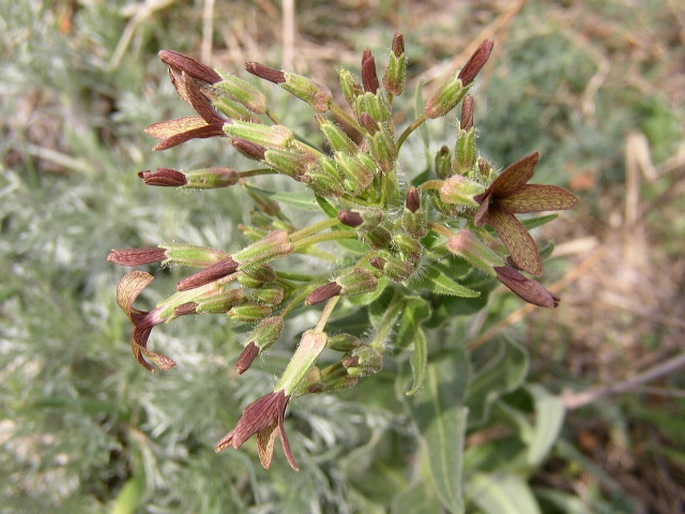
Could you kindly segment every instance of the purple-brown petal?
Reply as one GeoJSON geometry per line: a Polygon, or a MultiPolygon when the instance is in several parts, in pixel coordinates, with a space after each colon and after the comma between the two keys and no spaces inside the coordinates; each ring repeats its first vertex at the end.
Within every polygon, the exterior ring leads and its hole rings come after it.
{"type": "Polygon", "coordinates": [[[172,148],[192,139],[201,139],[215,137],[224,137],[225,134],[221,125],[206,125],[198,128],[174,135],[165,139],[153,147],[153,151],[161,151],[172,148]]]}
{"type": "Polygon", "coordinates": [[[539,159],[539,152],[534,152],[525,156],[505,169],[499,177],[492,183],[488,189],[496,199],[506,197],[527,183],[533,175],[535,167],[539,159]]]}
{"type": "Polygon", "coordinates": [[[543,286],[537,281],[526,277],[510,266],[504,266],[500,267],[493,267],[499,280],[507,287],[525,301],[532,304],[547,308],[556,308],[559,304],[559,298],[543,286]]]}
{"type": "Polygon", "coordinates": [[[138,176],[143,180],[146,185],[169,187],[179,187],[187,184],[186,176],[182,173],[172,168],[160,168],[154,171],[150,170],[145,170],[138,173],[138,176]]]}
{"type": "Polygon", "coordinates": [[[212,69],[190,57],[181,53],[171,50],[161,50],[158,55],[161,61],[174,70],[183,71],[191,77],[211,84],[221,81],[221,77],[212,69]]]}
{"type": "Polygon", "coordinates": [[[487,223],[493,227],[507,248],[514,263],[521,269],[537,276],[543,274],[543,263],[535,242],[527,230],[518,220],[514,215],[500,210],[492,208],[488,210],[487,223]]]}
{"type": "Polygon", "coordinates": [[[183,291],[193,289],[204,285],[234,273],[237,269],[239,265],[232,257],[228,257],[178,282],[177,287],[178,291],[183,291]]]}
{"type": "Polygon", "coordinates": [[[488,59],[494,46],[494,42],[488,39],[483,42],[469,59],[460,72],[457,78],[461,79],[463,86],[467,86],[472,83],[476,76],[484,66],[488,59]]]}
{"type": "Polygon", "coordinates": [[[276,84],[280,84],[286,82],[285,74],[283,71],[277,70],[256,62],[246,62],[245,67],[246,71],[260,78],[267,80],[276,84]]]}
{"type": "Polygon", "coordinates": [[[375,60],[369,48],[364,50],[361,63],[361,71],[363,87],[365,92],[370,92],[374,94],[376,93],[379,87],[379,83],[377,75],[375,60]]]}
{"type": "Polygon", "coordinates": [[[154,263],[163,261],[167,258],[166,253],[166,249],[157,247],[150,248],[137,248],[113,249],[107,257],[107,261],[124,266],[136,266],[154,263]]]}
{"type": "Polygon", "coordinates": [[[243,374],[246,370],[250,368],[254,360],[260,352],[260,348],[252,341],[245,346],[238,359],[235,366],[236,370],[239,374],[243,374]]]}
{"type": "Polygon", "coordinates": [[[569,209],[575,206],[580,199],[562,187],[549,185],[530,184],[526,184],[513,193],[498,201],[498,207],[512,213],[524,213],[544,211],[555,211],[569,209]]]}

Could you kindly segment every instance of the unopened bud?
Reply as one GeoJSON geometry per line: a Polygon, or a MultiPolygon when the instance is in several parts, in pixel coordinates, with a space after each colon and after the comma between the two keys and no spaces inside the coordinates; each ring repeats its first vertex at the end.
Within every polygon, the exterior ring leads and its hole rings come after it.
{"type": "Polygon", "coordinates": [[[240,177],[236,171],[227,167],[215,167],[195,170],[185,173],[187,184],[182,188],[187,189],[205,189],[229,187],[238,183],[240,177]]]}
{"type": "Polygon", "coordinates": [[[393,236],[393,245],[398,251],[403,260],[417,263],[421,259],[423,248],[422,244],[417,240],[407,234],[400,233],[393,236]]]}
{"type": "Polygon", "coordinates": [[[167,257],[166,263],[178,264],[182,266],[203,267],[208,267],[220,262],[224,261],[230,257],[228,253],[220,250],[194,245],[186,244],[166,243],[159,246],[165,249],[167,257]]]}
{"type": "Polygon", "coordinates": [[[371,183],[376,173],[376,164],[368,154],[361,152],[355,156],[343,153],[336,153],[335,160],[343,174],[343,184],[349,193],[353,195],[357,195],[364,191],[371,183]]]}
{"type": "Polygon", "coordinates": [[[233,258],[242,267],[247,267],[266,262],[275,258],[291,254],[294,248],[287,233],[283,230],[275,230],[266,235],[263,239],[259,240],[235,254],[233,258]]]}
{"type": "Polygon", "coordinates": [[[472,128],[467,131],[460,130],[456,141],[455,156],[453,163],[453,172],[460,175],[470,175],[476,166],[478,157],[475,129],[472,128]]]}
{"type": "Polygon", "coordinates": [[[460,130],[465,131],[469,131],[473,126],[473,119],[474,103],[472,95],[467,95],[464,99],[462,103],[461,117],[460,122],[460,130]]]}
{"type": "Polygon", "coordinates": [[[231,143],[241,154],[250,159],[258,160],[263,162],[265,155],[267,149],[263,146],[241,138],[232,138],[231,143]]]}
{"type": "Polygon", "coordinates": [[[387,100],[383,94],[374,94],[370,92],[365,92],[364,94],[356,97],[353,109],[359,119],[363,113],[369,114],[374,120],[380,124],[392,121],[391,120],[391,110],[387,100]]]}
{"type": "Polygon", "coordinates": [[[330,147],[335,152],[342,152],[354,155],[359,152],[359,147],[342,129],[338,124],[321,116],[317,116],[320,128],[330,147]]]}
{"type": "Polygon", "coordinates": [[[267,80],[276,84],[280,84],[285,82],[285,72],[271,68],[256,62],[246,62],[245,67],[246,71],[260,78],[267,80]]]}
{"type": "Polygon", "coordinates": [[[435,165],[436,175],[441,179],[445,179],[452,175],[452,162],[451,153],[448,147],[443,145],[437,153],[435,159],[435,165]]]}
{"type": "Polygon", "coordinates": [[[154,171],[148,170],[139,172],[138,175],[144,182],[147,185],[167,187],[179,187],[187,184],[186,176],[182,173],[174,169],[168,168],[160,168],[154,171]]]}
{"type": "Polygon", "coordinates": [[[256,266],[252,266],[242,272],[238,279],[241,284],[247,287],[254,288],[259,288],[267,284],[273,283],[277,280],[277,276],[272,266],[268,264],[264,264],[256,266]]]}
{"type": "Polygon", "coordinates": [[[361,377],[369,376],[377,373],[383,369],[383,358],[381,353],[373,347],[366,345],[362,345],[352,350],[349,356],[342,361],[345,368],[350,376],[361,377]]]}
{"type": "Polygon", "coordinates": [[[253,331],[250,338],[250,342],[246,345],[236,364],[236,369],[240,375],[245,372],[250,366],[257,355],[265,351],[269,348],[279,339],[284,327],[284,321],[282,317],[278,316],[264,318],[253,331]]]}
{"type": "Polygon", "coordinates": [[[349,106],[354,110],[356,105],[356,99],[365,92],[362,86],[351,72],[346,69],[342,68],[338,70],[341,90],[349,106]]]}
{"type": "Polygon", "coordinates": [[[124,266],[137,266],[166,261],[167,257],[165,248],[161,247],[154,247],[152,248],[137,248],[113,249],[107,257],[107,261],[124,266]]]}
{"type": "Polygon", "coordinates": [[[282,125],[266,125],[238,120],[236,120],[232,123],[223,125],[225,133],[233,138],[243,139],[264,147],[268,149],[285,149],[293,140],[293,132],[289,128],[282,125]]]}
{"type": "Polygon", "coordinates": [[[226,313],[230,318],[240,322],[251,323],[262,320],[271,315],[273,311],[272,307],[261,304],[243,304],[232,308],[226,313]]]}
{"type": "Polygon", "coordinates": [[[494,45],[493,40],[484,40],[461,70],[458,76],[464,86],[469,86],[486,63],[490,55],[494,45]]]}
{"type": "Polygon", "coordinates": [[[440,197],[442,201],[448,204],[477,208],[480,204],[474,200],[474,197],[482,193],[486,190],[485,186],[479,183],[469,179],[461,175],[454,175],[445,180],[440,190],[440,197]]]}
{"type": "Polygon", "coordinates": [[[257,289],[254,294],[254,299],[262,303],[273,306],[280,305],[284,298],[285,293],[283,287],[278,284],[271,284],[257,289]]]}
{"type": "Polygon", "coordinates": [[[222,80],[213,86],[213,90],[218,93],[226,96],[242,105],[250,111],[257,114],[264,114],[267,110],[267,101],[265,95],[253,85],[247,81],[229,73],[220,73],[222,80]]]}
{"type": "Polygon", "coordinates": [[[463,258],[474,266],[491,275],[495,276],[495,267],[504,266],[504,260],[489,247],[484,243],[472,232],[468,230],[462,230],[454,235],[448,240],[447,247],[450,252],[463,258]]]}
{"type": "Polygon", "coordinates": [[[405,203],[405,207],[412,213],[416,213],[416,212],[420,207],[420,194],[418,189],[414,186],[410,186],[407,192],[405,203]]]}
{"type": "Polygon", "coordinates": [[[321,286],[308,295],[305,301],[306,305],[316,305],[324,302],[340,294],[342,290],[341,286],[335,282],[330,282],[322,286],[321,286]]]}
{"type": "Polygon", "coordinates": [[[374,275],[368,270],[361,268],[354,268],[347,273],[337,278],[336,281],[341,287],[341,294],[350,295],[357,295],[375,291],[378,286],[378,281],[374,275]]]}
{"type": "Polygon", "coordinates": [[[231,257],[228,257],[178,282],[177,287],[178,291],[183,291],[193,289],[209,283],[232,274],[238,269],[239,263],[231,257]]]}
{"type": "Polygon", "coordinates": [[[361,64],[362,83],[365,91],[375,94],[379,87],[379,83],[376,69],[375,60],[369,48],[366,48],[363,53],[361,64]]]}
{"type": "Polygon", "coordinates": [[[329,338],[328,343],[328,348],[335,351],[344,352],[348,352],[358,347],[362,344],[359,338],[350,334],[346,333],[337,334],[329,338]]]}
{"type": "Polygon", "coordinates": [[[198,299],[196,303],[196,310],[198,313],[209,314],[224,314],[235,307],[243,304],[246,300],[246,295],[242,289],[231,289],[226,291],[225,291],[198,299]]]}
{"type": "Polygon", "coordinates": [[[394,36],[392,44],[392,50],[390,54],[388,62],[383,78],[383,85],[387,92],[395,96],[401,95],[404,90],[406,79],[407,60],[405,56],[404,39],[402,34],[398,32],[394,36]]]}
{"type": "Polygon", "coordinates": [[[341,223],[347,226],[352,227],[356,227],[364,223],[362,216],[357,212],[349,210],[343,210],[338,213],[338,218],[341,223]]]}
{"type": "Polygon", "coordinates": [[[464,85],[457,75],[454,75],[440,86],[436,92],[426,101],[424,112],[427,118],[434,119],[443,117],[453,110],[466,94],[469,87],[464,85]]]}

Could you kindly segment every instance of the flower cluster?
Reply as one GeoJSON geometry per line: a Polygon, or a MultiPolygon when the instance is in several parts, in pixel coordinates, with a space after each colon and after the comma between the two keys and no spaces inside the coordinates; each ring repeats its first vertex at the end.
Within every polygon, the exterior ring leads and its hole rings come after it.
{"type": "MultiPolygon", "coordinates": [[[[254,241],[237,252],[174,243],[147,248],[113,250],[107,260],[127,267],[155,263],[193,267],[199,269],[178,282],[177,291],[147,312],[133,306],[138,295],[154,278],[148,273],[136,270],[123,277],[117,289],[117,301],[134,326],[130,344],[136,359],[149,370],[173,368],[174,360],[147,348],[152,328],[184,315],[219,314],[252,326],[252,332],[236,364],[237,373],[247,373],[255,358],[277,343],[292,311],[324,304],[318,323],[304,334],[273,392],[247,406],[237,426],[218,443],[216,451],[239,446],[256,434],[260,460],[266,468],[272,463],[275,440],[279,437],[290,466],[297,468],[284,427],[285,411],[292,397],[348,388],[382,369],[384,351],[403,316],[413,316],[407,298],[456,297],[470,299],[485,294],[460,280],[472,273],[498,280],[524,300],[543,307],[556,307],[560,299],[524,273],[542,275],[543,263],[536,244],[516,214],[570,209],[578,198],[560,187],[528,184],[538,160],[538,153],[527,155],[498,174],[478,153],[474,123],[474,102],[468,91],[491,54],[493,42],[486,39],[464,66],[427,99],[423,113],[400,133],[393,117],[393,103],[405,90],[407,62],[402,34],[395,36],[382,77],[369,50],[363,52],[360,78],[344,68],[339,71],[340,86],[346,105],[338,105],[329,89],[303,76],[248,61],[246,71],[279,87],[310,106],[324,145],[319,149],[280,123],[268,106],[267,97],[250,82],[232,74],[214,70],[182,54],[167,50],[159,52],[178,94],[197,114],[183,118],[158,122],[148,127],[146,132],[160,141],[153,149],[164,150],[196,138],[223,138],[243,155],[257,162],[255,170],[239,171],[223,166],[182,172],[168,167],[138,173],[145,184],[191,189],[243,186],[260,206],[261,217],[243,229],[254,241]],[[461,102],[461,112],[454,150],[444,146],[436,153],[434,169],[412,178],[398,171],[398,155],[406,138],[424,122],[450,114],[461,102]],[[310,191],[312,203],[321,209],[322,218],[301,229],[293,225],[273,199],[249,183],[259,175],[284,174],[310,191]],[[329,335],[325,329],[336,309],[367,309],[376,301],[385,310],[360,337],[344,331],[329,335]],[[282,258],[294,254],[331,262],[334,273],[312,273],[318,266],[296,271],[281,265],[282,258]],[[342,354],[336,363],[319,368],[318,355],[327,348],[342,354]],[[469,269],[456,276],[449,270],[456,260],[469,269]],[[324,242],[340,245],[335,254],[320,246],[324,242]]],[[[416,374],[412,392],[419,390],[425,356],[411,362],[416,374]]],[[[424,344],[423,328],[412,319],[417,345],[424,344]]]]}

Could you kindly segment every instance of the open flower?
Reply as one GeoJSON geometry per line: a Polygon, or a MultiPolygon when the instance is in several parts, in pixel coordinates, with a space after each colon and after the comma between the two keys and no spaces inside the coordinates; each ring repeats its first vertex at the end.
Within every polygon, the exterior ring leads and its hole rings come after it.
{"type": "Polygon", "coordinates": [[[215,447],[216,453],[232,446],[237,449],[253,435],[257,435],[258,452],[261,464],[266,470],[270,467],[273,459],[274,447],[276,437],[280,436],[284,452],[289,463],[294,470],[299,469],[292,453],[284,424],[285,413],[290,397],[284,393],[284,389],[270,393],[256,400],[244,409],[241,418],[234,429],[225,436],[215,447]]]}
{"type": "Polygon", "coordinates": [[[493,227],[509,251],[512,261],[517,267],[534,275],[541,275],[543,271],[542,259],[534,241],[522,223],[516,218],[515,214],[545,211],[565,210],[574,207],[578,201],[577,197],[561,187],[548,185],[526,184],[533,174],[540,155],[536,152],[528,155],[511,165],[491,184],[485,192],[474,197],[480,205],[475,217],[476,225],[488,224],[493,227]]]}
{"type": "Polygon", "coordinates": [[[192,59],[177,52],[162,50],[159,57],[169,66],[169,72],[173,84],[179,96],[195,110],[199,116],[192,116],[155,123],[146,128],[146,132],[151,136],[161,140],[153,149],[158,150],[163,150],[174,147],[191,139],[224,136],[223,125],[229,121],[217,112],[212,105],[211,101],[201,92],[201,85],[217,83],[221,78],[216,72],[192,59]]]}

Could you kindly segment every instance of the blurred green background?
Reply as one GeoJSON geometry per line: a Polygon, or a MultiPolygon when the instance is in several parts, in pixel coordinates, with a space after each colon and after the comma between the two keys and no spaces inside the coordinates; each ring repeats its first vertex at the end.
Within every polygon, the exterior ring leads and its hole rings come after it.
{"type": "MultiPolygon", "coordinates": [[[[250,205],[236,189],[192,194],[145,187],[135,173],[164,166],[190,169],[210,165],[241,166],[240,158],[216,141],[197,141],[157,154],[142,129],[156,121],[187,115],[155,54],[169,47],[245,77],[241,63],[250,59],[311,76],[337,92],[335,67],[345,65],[358,72],[362,49],[371,47],[381,67],[394,31],[405,34],[412,91],[421,82],[427,90],[463,62],[484,37],[495,39],[496,47],[476,87],[476,118],[482,151],[500,167],[535,149],[543,153],[535,182],[563,184],[583,198],[581,206],[545,228],[541,239],[560,242],[544,280],[561,289],[562,306],[553,312],[531,310],[514,300],[497,304],[501,321],[467,337],[485,342],[499,331],[509,331],[530,350],[533,378],[564,397],[570,413],[553,455],[531,482],[572,494],[579,502],[545,512],[685,513],[685,380],[682,373],[685,327],[685,6],[677,0],[498,1],[490,0],[406,2],[379,0],[230,2],[218,0],[78,1],[0,1],[0,481],[0,512],[401,512],[399,505],[384,505],[379,490],[396,488],[403,480],[364,464],[370,450],[387,457],[387,467],[410,456],[393,454],[394,444],[412,436],[404,418],[385,406],[381,395],[370,405],[348,395],[312,397],[294,405],[294,445],[302,471],[294,474],[280,456],[270,472],[258,467],[254,445],[216,455],[212,445],[233,426],[242,408],[273,385],[276,363],[288,354],[277,350],[252,375],[238,378],[231,368],[245,338],[225,319],[186,319],[156,333],[152,342],[180,364],[172,373],[150,375],[129,355],[129,322],[116,305],[114,290],[124,271],[105,261],[109,249],[179,241],[236,250],[244,241],[235,226],[249,216],[250,205]],[[651,371],[654,381],[625,381],[651,371]],[[620,395],[604,388],[620,384],[620,395]]],[[[145,298],[154,303],[173,287],[178,271],[163,269],[145,298]]],[[[281,117],[291,126],[307,124],[310,115],[281,102],[281,117]]],[[[449,140],[455,124],[431,124],[434,145],[449,140]]],[[[412,154],[402,156],[409,175],[412,154]]],[[[413,102],[405,99],[407,122],[413,102]]]]}

